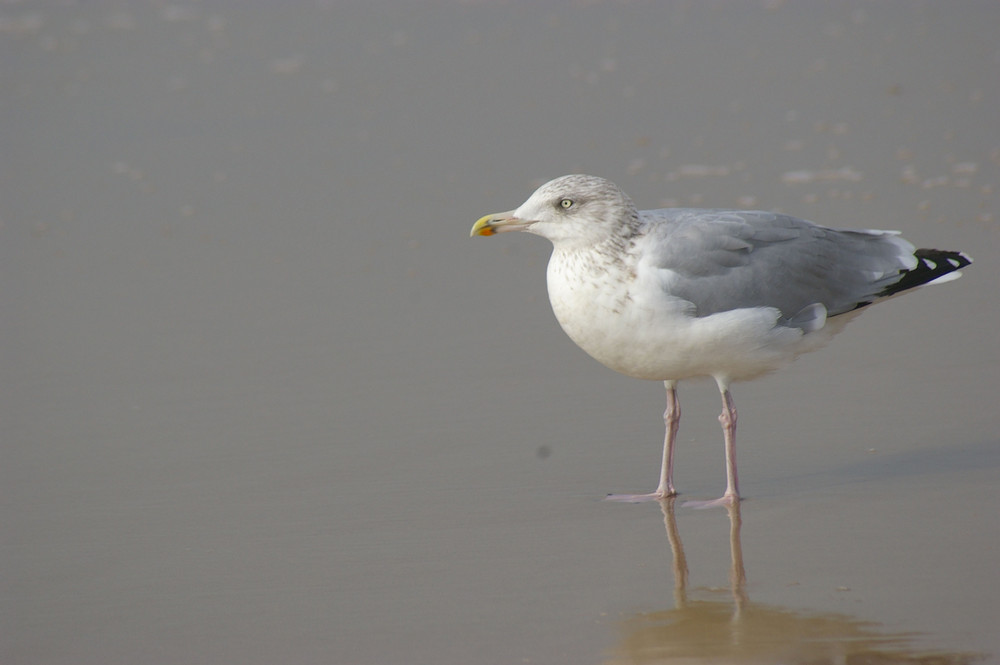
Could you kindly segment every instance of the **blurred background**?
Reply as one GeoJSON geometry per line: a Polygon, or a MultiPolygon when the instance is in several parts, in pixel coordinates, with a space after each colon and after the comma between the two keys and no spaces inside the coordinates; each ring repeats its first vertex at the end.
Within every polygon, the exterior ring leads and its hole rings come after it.
{"type": "MultiPolygon", "coordinates": [[[[997,390],[1000,179],[1000,5],[992,1],[461,2],[200,0],[196,2],[31,0],[0,3],[0,660],[5,663],[390,663],[831,662],[860,655],[878,662],[998,662],[996,550],[1000,542],[997,390]],[[621,377],[595,363],[563,336],[548,307],[543,279],[549,244],[521,234],[469,240],[468,229],[480,215],[516,207],[542,182],[575,171],[615,180],[643,208],[683,206],[775,209],[831,226],[898,229],[919,246],[968,251],[976,260],[962,279],[872,308],[824,350],[734,391],[740,411],[741,514],[602,502],[604,494],[654,489],[662,439],[663,385],[621,377]],[[735,541],[746,584],[733,582],[735,541]]],[[[712,382],[684,384],[676,480],[684,497],[714,498],[725,486],[718,395],[712,382]]]]}

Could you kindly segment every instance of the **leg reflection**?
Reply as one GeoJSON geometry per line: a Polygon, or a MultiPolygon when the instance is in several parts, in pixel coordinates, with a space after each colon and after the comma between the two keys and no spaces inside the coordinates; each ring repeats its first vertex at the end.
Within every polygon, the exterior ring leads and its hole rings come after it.
{"type": "MultiPolygon", "coordinates": [[[[730,522],[730,532],[729,536],[731,563],[729,579],[734,603],[734,618],[738,616],[748,601],[746,590],[746,578],[741,541],[741,531],[742,523],[740,501],[725,506],[730,522]]],[[[676,524],[675,511],[675,497],[669,497],[659,502],[664,519],[664,524],[673,559],[674,592],[675,608],[681,609],[687,606],[687,592],[688,570],[686,557],[676,524]]]]}
{"type": "Polygon", "coordinates": [[[624,620],[622,639],[606,665],[635,665],[639,663],[689,665],[697,664],[758,665],[762,663],[785,663],[799,665],[841,665],[845,663],[891,663],[903,665],[970,665],[984,658],[984,654],[941,651],[929,652],[919,633],[886,631],[878,622],[848,615],[753,603],[749,602],[741,541],[741,504],[737,502],[727,506],[731,563],[729,573],[730,599],[704,598],[706,589],[696,588],[689,591],[689,569],[674,513],[675,500],[669,497],[659,502],[672,555],[674,609],[638,613],[624,620]]]}

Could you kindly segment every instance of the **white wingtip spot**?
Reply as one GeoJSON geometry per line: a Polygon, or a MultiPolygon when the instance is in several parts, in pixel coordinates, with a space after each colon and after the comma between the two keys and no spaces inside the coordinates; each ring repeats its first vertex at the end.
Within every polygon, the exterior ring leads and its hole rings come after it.
{"type": "Polygon", "coordinates": [[[946,258],[948,262],[952,267],[957,268],[961,265],[960,262],[955,259],[950,258],[946,258]]]}
{"type": "Polygon", "coordinates": [[[923,258],[922,261],[926,267],[932,270],[934,270],[938,267],[936,262],[926,258],[923,258]]]}

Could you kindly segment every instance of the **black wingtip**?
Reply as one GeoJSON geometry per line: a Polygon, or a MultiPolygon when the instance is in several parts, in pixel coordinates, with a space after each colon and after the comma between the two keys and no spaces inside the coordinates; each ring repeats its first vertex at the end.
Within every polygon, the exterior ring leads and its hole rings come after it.
{"type": "Polygon", "coordinates": [[[971,264],[972,258],[961,252],[923,248],[915,250],[914,255],[918,260],[917,266],[910,270],[901,272],[901,278],[893,284],[888,286],[877,295],[883,297],[888,297],[909,289],[923,285],[945,276],[971,264]]]}

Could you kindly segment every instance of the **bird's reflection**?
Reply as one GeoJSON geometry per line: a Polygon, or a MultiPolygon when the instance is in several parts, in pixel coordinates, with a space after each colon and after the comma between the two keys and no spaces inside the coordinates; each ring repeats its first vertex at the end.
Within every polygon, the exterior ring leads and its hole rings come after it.
{"type": "Polygon", "coordinates": [[[725,600],[692,600],[687,596],[688,566],[674,515],[674,500],[670,498],[660,502],[672,554],[674,583],[674,609],[636,615],[625,620],[621,643],[608,664],[698,663],[703,664],[798,663],[811,665],[860,663],[880,665],[897,664],[946,665],[973,663],[981,659],[982,654],[931,652],[913,645],[917,634],[887,633],[876,623],[862,621],[843,614],[811,613],[753,603],[748,599],[740,535],[742,523],[739,503],[729,507],[731,565],[729,573],[731,596],[725,600]]]}

